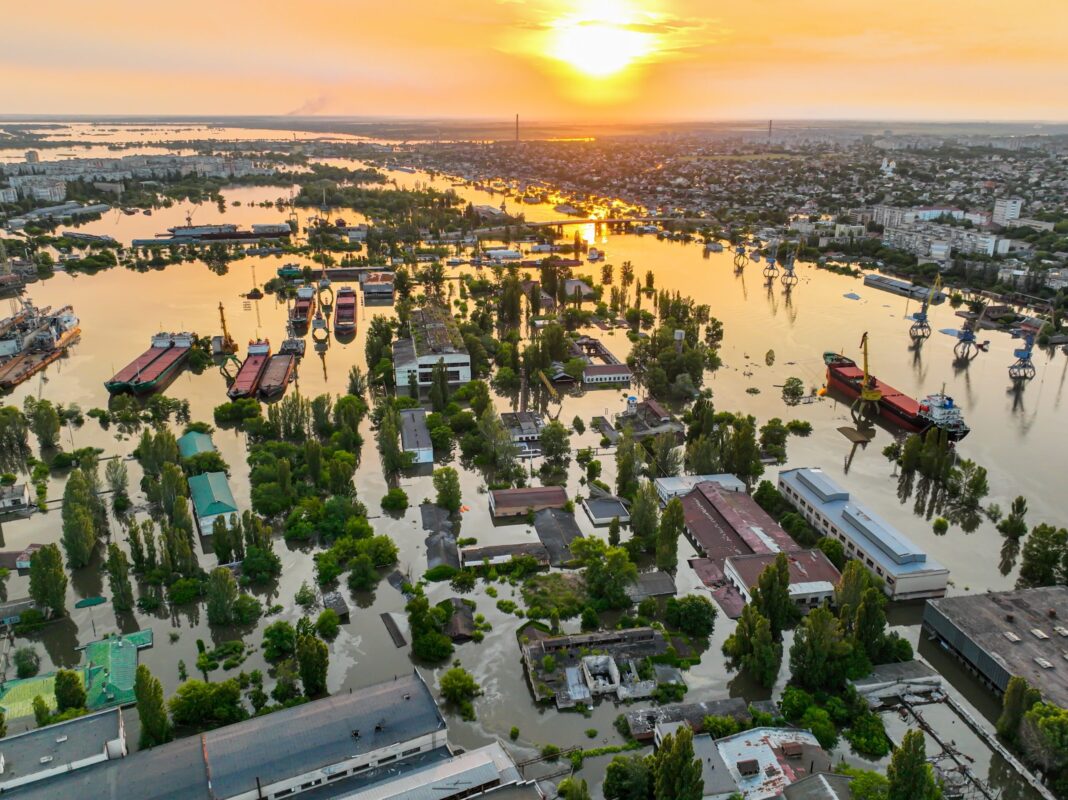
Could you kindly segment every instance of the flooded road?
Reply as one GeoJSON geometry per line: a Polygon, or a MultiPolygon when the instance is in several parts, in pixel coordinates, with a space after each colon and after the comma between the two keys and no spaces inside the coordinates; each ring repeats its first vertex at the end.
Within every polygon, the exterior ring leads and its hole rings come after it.
{"type": "MultiPolygon", "coordinates": [[[[961,445],[961,454],[989,468],[991,500],[1005,508],[1017,493],[1028,497],[1030,523],[1064,520],[1059,475],[1040,466],[1063,461],[1063,398],[1068,358],[1036,351],[1037,378],[1018,395],[1011,393],[1007,373],[1013,345],[1007,334],[990,333],[991,346],[965,370],[953,369],[952,338],[936,331],[961,324],[948,304],[931,309],[932,337],[917,354],[910,350],[907,315],[917,307],[900,297],[864,287],[859,279],[798,265],[799,285],[787,294],[778,283],[767,286],[756,263],[736,275],[729,253],[705,254],[701,245],[661,242],[650,236],[597,235],[591,226],[583,233],[605,249],[618,278],[621,263],[630,260],[640,281],[651,269],[656,288],[677,291],[707,305],[724,324],[721,370],[707,377],[718,409],[753,413],[761,423],[772,417],[810,420],[813,435],[788,441],[789,466],[820,466],[950,568],[954,594],[1011,588],[1016,574],[1002,575],[998,567],[1001,536],[986,522],[970,535],[953,528],[941,538],[897,498],[894,471],[880,451],[893,437],[881,427],[867,447],[854,447],[835,429],[849,423],[849,408],[830,400],[787,408],[778,388],[789,376],[801,377],[808,388],[823,385],[823,351],[840,350],[856,358],[861,333],[869,331],[873,371],[883,380],[917,397],[945,387],[961,406],[973,432],[961,445]],[[773,367],[764,357],[775,350],[773,367]]],[[[108,405],[103,381],[147,347],[150,335],[160,330],[192,330],[203,336],[219,333],[218,304],[223,302],[230,332],[241,346],[262,335],[277,343],[285,336],[285,307],[270,296],[250,302],[240,295],[274,275],[283,257],[252,257],[233,262],[223,276],[196,262],[141,273],[119,268],[93,275],[63,275],[30,286],[28,293],[39,306],[72,304],[81,320],[82,339],[65,357],[5,400],[18,406],[29,393],[88,409],[108,405]]],[[[475,702],[478,722],[449,718],[451,740],[470,747],[520,727],[519,747],[530,753],[545,743],[591,747],[620,742],[611,722],[622,709],[603,702],[587,717],[534,707],[520,663],[515,631],[523,620],[499,611],[482,584],[471,596],[493,627],[482,643],[457,646],[456,657],[474,674],[487,693],[475,702]]],[[[111,632],[153,627],[156,645],[141,656],[171,694],[179,682],[179,659],[195,678],[196,639],[217,643],[241,635],[258,650],[262,628],[276,619],[298,619],[292,597],[303,581],[314,583],[311,549],[291,549],[277,540],[284,567],[280,582],[261,600],[286,608],[248,631],[209,630],[202,610],[155,617],[138,612],[117,620],[110,604],[79,610],[38,637],[46,669],[78,663],[75,647],[111,632]]],[[[378,615],[386,611],[403,615],[404,598],[384,580],[373,594],[349,597],[354,613],[331,648],[330,691],[363,685],[413,669],[407,648],[396,649],[378,615]]],[[[82,230],[111,235],[123,242],[161,232],[192,213],[195,224],[273,222],[286,218],[281,210],[250,205],[289,196],[283,187],[225,190],[227,201],[242,201],[220,214],[215,205],[177,204],[147,217],[112,211],[82,230]]],[[[428,473],[401,480],[413,506],[399,519],[380,514],[379,501],[386,488],[369,424],[365,420],[363,457],[355,479],[358,496],[370,509],[376,531],[389,534],[400,547],[400,569],[417,577],[427,568],[417,503],[435,494],[428,473]]],[[[344,344],[332,340],[322,354],[310,348],[300,367],[297,387],[305,396],[345,392],[349,367],[364,364],[364,341],[369,318],[393,310],[364,307],[361,295],[356,339],[344,344]]],[[[484,544],[533,540],[533,530],[525,524],[493,526],[479,475],[464,470],[456,458],[466,505],[460,534],[484,544]]],[[[733,624],[720,618],[705,661],[687,674],[691,697],[744,696],[752,700],[770,696],[725,671],[719,651],[733,624]]],[[[199,376],[183,371],[166,394],[189,401],[193,420],[212,421],[212,408],[226,400],[224,377],[211,368],[199,376]]],[[[627,393],[605,389],[566,398],[549,412],[564,422],[622,411],[627,393]]],[[[60,518],[58,510],[3,524],[5,550],[58,540],[60,518]]],[[[129,456],[137,441],[87,419],[83,427],[63,431],[64,448],[99,446],[106,456],[129,456]]],[[[248,507],[249,489],[243,435],[219,429],[213,439],[231,468],[231,484],[239,506],[248,507]]],[[[106,592],[103,576],[89,567],[71,580],[68,602],[106,592]]],[[[891,620],[916,645],[920,636],[918,606],[896,611],[891,620]]],[[[624,332],[589,330],[621,358],[631,349],[624,332]]],[[[476,203],[499,205],[501,196],[461,187],[457,192],[476,203]]],[[[550,206],[522,205],[528,220],[557,219],[550,206]]],[[[680,591],[705,591],[685,565],[677,578],[680,591]]],[[[28,579],[13,575],[7,581],[8,598],[25,596],[28,579]]],[[[597,446],[600,435],[589,431],[571,438],[572,447],[597,446]]],[[[433,603],[453,594],[447,584],[431,584],[427,593],[433,603]]],[[[400,185],[428,182],[427,175],[392,172],[400,185]]],[[[614,484],[613,456],[601,455],[604,481],[614,484]]],[[[498,599],[518,599],[518,589],[502,583],[498,599]]],[[[597,535],[581,510],[576,518],[585,535],[597,535]]],[[[266,668],[257,651],[240,668],[266,668]]],[[[61,497],[63,480],[52,478],[48,496],[61,497]]],[[[206,570],[216,565],[209,548],[198,555],[206,570]]],[[[600,280],[600,264],[575,268],[600,280]]],[[[517,406],[517,398],[497,397],[500,410],[517,406]]],[[[684,540],[680,542],[680,564],[693,554],[684,540]]],[[[131,489],[141,478],[135,462],[130,463],[131,489]]],[[[578,488],[579,468],[572,462],[570,488],[578,488]]],[[[420,668],[432,686],[440,669],[420,668]]],[[[210,678],[218,681],[233,674],[218,670],[210,678]]],[[[789,676],[784,663],[779,687],[789,676]]]]}

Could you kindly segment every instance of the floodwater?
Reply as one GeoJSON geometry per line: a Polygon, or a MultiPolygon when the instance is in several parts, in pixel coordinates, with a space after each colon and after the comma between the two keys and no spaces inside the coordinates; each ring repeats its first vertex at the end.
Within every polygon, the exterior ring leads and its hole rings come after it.
{"type": "MultiPolygon", "coordinates": [[[[789,440],[789,466],[819,465],[951,569],[954,593],[1007,589],[1015,578],[999,572],[1000,534],[985,522],[971,535],[954,528],[942,538],[897,499],[893,469],[880,452],[893,436],[882,428],[867,447],[854,447],[835,429],[849,423],[849,408],[830,400],[786,408],[776,387],[794,375],[813,388],[822,384],[824,350],[841,350],[855,357],[862,332],[869,331],[873,371],[898,389],[921,396],[943,386],[958,400],[973,430],[959,451],[990,469],[991,497],[1005,508],[1017,493],[1029,498],[1029,523],[1062,518],[1056,473],[1040,465],[1060,463],[1062,400],[1068,359],[1035,351],[1039,376],[1018,395],[1010,393],[1007,372],[1013,345],[1006,334],[990,333],[991,348],[962,372],[952,368],[952,338],[936,332],[918,354],[910,351],[906,316],[916,304],[863,286],[860,280],[799,265],[800,284],[787,294],[779,284],[766,285],[757,263],[736,274],[728,253],[706,255],[700,245],[660,242],[650,236],[602,235],[589,226],[582,233],[605,248],[618,280],[620,264],[629,259],[639,280],[651,269],[657,286],[691,296],[724,322],[723,367],[707,380],[719,409],[812,422],[813,435],[789,440]]],[[[28,290],[37,305],[73,304],[81,319],[82,339],[68,355],[6,399],[19,406],[28,393],[88,409],[108,404],[103,381],[144,349],[155,331],[186,329],[206,336],[219,332],[219,303],[224,304],[229,330],[239,344],[263,335],[278,343],[284,336],[285,308],[270,297],[250,302],[241,295],[273,275],[284,257],[256,257],[234,262],[223,276],[196,262],[140,273],[120,268],[90,276],[60,274],[28,290]]],[[[610,723],[621,710],[603,702],[586,717],[534,707],[522,670],[514,631],[523,620],[500,612],[481,586],[471,595],[494,628],[481,644],[459,645],[455,655],[477,678],[486,695],[476,701],[477,723],[449,717],[451,740],[470,747],[519,727],[518,755],[528,755],[545,743],[591,747],[620,741],[610,723]]],[[[313,583],[312,548],[291,548],[278,539],[284,569],[278,585],[260,596],[266,606],[278,603],[286,609],[249,630],[210,630],[201,610],[150,615],[137,612],[117,620],[109,604],[77,611],[37,637],[45,669],[78,663],[76,648],[109,632],[153,627],[157,644],[141,656],[171,693],[179,683],[179,658],[195,678],[196,639],[217,643],[240,635],[258,651],[262,628],[275,619],[298,619],[292,598],[303,580],[313,583]]],[[[414,669],[406,648],[395,648],[378,615],[385,611],[403,615],[404,598],[384,581],[373,594],[349,598],[354,614],[331,649],[330,691],[356,687],[414,669]]],[[[284,212],[250,205],[289,196],[281,187],[244,187],[224,192],[241,206],[175,204],[148,217],[110,212],[82,229],[126,241],[160,232],[193,214],[194,223],[278,221],[284,212]]],[[[356,340],[308,353],[300,367],[297,389],[307,396],[344,392],[350,365],[364,365],[364,337],[369,318],[392,309],[364,308],[361,296],[356,340]]],[[[401,481],[413,505],[402,517],[378,516],[371,522],[399,544],[401,570],[418,577],[427,567],[417,504],[434,494],[429,474],[414,474],[401,481]]],[[[725,671],[718,650],[733,626],[721,617],[705,661],[687,674],[692,699],[735,695],[757,700],[770,695],[725,671]]],[[[535,534],[526,524],[493,527],[479,476],[462,469],[456,457],[466,505],[460,533],[483,544],[532,540],[535,534]]],[[[224,378],[211,368],[200,375],[183,372],[166,393],[190,402],[193,419],[211,421],[213,407],[226,400],[224,378]]],[[[58,540],[60,517],[57,511],[3,524],[5,550],[58,540]]],[[[564,422],[623,410],[627,392],[599,389],[548,409],[564,422]]],[[[365,422],[362,461],[356,477],[357,494],[375,515],[386,488],[369,424],[365,422]]],[[[128,456],[137,442],[87,419],[82,427],[63,432],[64,447],[98,446],[108,455],[128,456]]],[[[232,469],[231,485],[239,505],[247,507],[249,491],[243,436],[219,429],[213,439],[232,469]]],[[[107,593],[104,577],[90,566],[71,580],[68,607],[78,598],[107,593]]],[[[919,640],[919,605],[894,613],[893,624],[916,645],[919,640]]],[[[624,332],[591,330],[622,358],[630,349],[624,332]]],[[[932,309],[932,328],[959,327],[960,320],[947,305],[932,309]]],[[[679,592],[704,591],[687,566],[678,575],[679,592]]],[[[500,196],[461,187],[457,192],[477,203],[499,204],[500,196]]],[[[523,205],[529,220],[557,218],[550,206],[523,205]]],[[[25,596],[28,579],[14,575],[7,580],[8,597],[25,596]]],[[[400,185],[430,182],[425,174],[390,173],[400,185]]],[[[572,435],[572,447],[597,446],[599,434],[572,435]]],[[[452,594],[446,583],[427,587],[432,603],[452,594]]],[[[614,459],[602,454],[603,480],[614,483],[614,459]]],[[[430,685],[445,668],[418,667],[430,685]]],[[[207,570],[216,564],[207,544],[199,558],[207,570]]],[[[498,599],[517,599],[518,591],[503,584],[498,599]]],[[[255,651],[241,668],[265,668],[255,651]]],[[[603,758],[583,772],[595,784],[603,758]]],[[[63,480],[52,478],[48,495],[60,497],[63,480]]],[[[575,270],[600,280],[600,264],[575,270]]],[[[596,533],[580,511],[578,524],[587,535],[596,533]]],[[[131,488],[140,482],[136,462],[130,462],[131,488]]],[[[569,487],[577,491],[579,471],[572,463],[569,487]]],[[[500,397],[500,410],[517,405],[517,399],[500,397]]],[[[693,554],[682,540],[679,563],[693,554]]],[[[789,676],[784,664],[779,687],[789,676]]]]}

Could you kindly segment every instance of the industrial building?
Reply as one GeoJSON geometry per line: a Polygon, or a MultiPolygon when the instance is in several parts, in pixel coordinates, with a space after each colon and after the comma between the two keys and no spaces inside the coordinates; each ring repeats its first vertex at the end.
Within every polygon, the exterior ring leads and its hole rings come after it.
{"type": "Polygon", "coordinates": [[[666,504],[671,498],[687,495],[700,483],[708,482],[717,484],[721,488],[729,491],[746,492],[745,483],[732,474],[710,474],[708,475],[689,475],[662,477],[654,479],[654,486],[662,503],[666,504]]]}
{"type": "Polygon", "coordinates": [[[543,417],[540,413],[528,411],[520,411],[518,412],[505,412],[500,415],[502,424],[508,432],[512,442],[519,447],[519,457],[532,457],[541,454],[541,432],[545,425],[543,417]]]}
{"type": "MultiPolygon", "coordinates": [[[[787,554],[789,566],[789,594],[794,603],[804,610],[820,607],[824,602],[833,603],[835,588],[841,576],[838,570],[820,549],[791,551],[787,554]]],[[[755,553],[747,555],[730,556],[725,561],[724,572],[727,579],[735,588],[746,603],[750,602],[752,589],[756,587],[763,571],[775,562],[777,555],[768,553],[755,553]]]]}
{"type": "Polygon", "coordinates": [[[433,447],[426,421],[427,415],[423,408],[400,409],[400,435],[403,452],[411,453],[415,464],[433,463],[433,447]]]}
{"type": "Polygon", "coordinates": [[[530,512],[536,512],[546,508],[563,509],[568,502],[567,491],[562,487],[551,486],[547,487],[532,487],[489,491],[489,505],[492,516],[499,518],[504,517],[524,516],[530,512]]]}
{"type": "Polygon", "coordinates": [[[408,388],[413,380],[421,387],[429,387],[432,382],[433,368],[441,362],[445,368],[449,385],[465,384],[471,381],[471,361],[456,323],[447,309],[439,305],[432,304],[412,310],[409,326],[411,338],[399,339],[393,344],[393,355],[396,387],[399,393],[408,388]]]}
{"type": "Polygon", "coordinates": [[[1023,677],[1041,692],[1044,699],[1061,707],[1068,707],[1068,664],[1064,655],[1068,648],[1068,586],[1052,586],[986,594],[949,597],[928,601],[923,611],[923,628],[999,695],[1004,692],[1012,675],[1023,677]]]}
{"type": "Polygon", "coordinates": [[[498,743],[456,755],[448,748],[445,723],[429,689],[416,671],[412,674],[352,692],[323,698],[122,757],[126,751],[120,711],[96,714],[0,741],[6,765],[0,781],[12,781],[11,766],[23,783],[3,790],[18,798],[82,797],[97,800],[274,800],[311,791],[317,800],[359,797],[380,800],[428,796],[447,800],[500,790],[526,797],[517,768],[498,743]]]}
{"type": "Polygon", "coordinates": [[[845,548],[847,557],[860,560],[885,582],[886,593],[894,600],[907,600],[945,596],[949,575],[949,570],[929,557],[903,534],[855,500],[821,470],[813,468],[798,468],[779,472],[778,489],[818,533],[838,540],[845,548]]]}

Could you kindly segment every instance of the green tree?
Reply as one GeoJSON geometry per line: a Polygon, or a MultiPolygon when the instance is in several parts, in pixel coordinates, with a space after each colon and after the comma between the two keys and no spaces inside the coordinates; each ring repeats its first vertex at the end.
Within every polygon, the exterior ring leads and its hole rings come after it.
{"type": "Polygon", "coordinates": [[[462,501],[460,484],[458,474],[454,468],[445,466],[433,471],[433,484],[437,493],[436,504],[453,513],[459,512],[462,501]]]}
{"type": "Polygon", "coordinates": [[[46,399],[38,400],[32,394],[25,398],[23,410],[31,428],[37,439],[42,450],[58,447],[61,420],[58,413],[52,403],[46,399]]]}
{"type": "Polygon", "coordinates": [[[479,696],[482,692],[477,682],[469,672],[458,665],[450,669],[442,675],[439,681],[439,690],[443,698],[448,702],[460,708],[462,714],[465,719],[471,720],[476,719],[472,702],[475,697],[479,696]]]}
{"type": "Polygon", "coordinates": [[[541,430],[540,441],[542,453],[547,463],[555,467],[561,467],[566,465],[571,450],[570,445],[569,433],[566,427],[557,420],[553,420],[541,430]]]}
{"type": "Polygon", "coordinates": [[[305,694],[309,697],[317,697],[325,694],[327,687],[327,677],[329,661],[329,652],[326,644],[313,635],[303,635],[298,638],[296,648],[296,655],[301,681],[304,687],[305,694]]]}
{"type": "Polygon", "coordinates": [[[844,623],[847,627],[847,632],[850,632],[856,611],[866,590],[874,586],[874,577],[860,561],[855,559],[847,562],[835,590],[835,604],[844,623]]]}
{"type": "Polygon", "coordinates": [[[443,412],[449,401],[449,393],[447,369],[443,359],[439,359],[432,369],[431,382],[429,393],[429,397],[432,408],[435,412],[443,412]]]}
{"type": "Polygon", "coordinates": [[[658,521],[659,507],[659,497],[653,484],[648,481],[643,481],[637,490],[632,503],[630,523],[634,538],[638,541],[645,552],[651,552],[655,550],[659,525],[658,521]]]}
{"type": "Polygon", "coordinates": [[[885,632],[887,622],[884,610],[886,598],[883,592],[875,588],[865,589],[854,618],[853,633],[855,642],[867,655],[870,660],[876,662],[879,656],[881,646],[887,636],[885,632]]]}
{"type": "Polygon", "coordinates": [[[615,456],[617,469],[616,490],[618,495],[623,498],[633,499],[639,487],[639,477],[642,464],[641,447],[634,439],[632,429],[625,424],[618,442],[615,456]]]}
{"type": "Polygon", "coordinates": [[[1068,530],[1047,524],[1040,524],[1033,528],[1022,547],[1020,571],[1017,582],[1017,588],[1026,588],[1055,585],[1066,581],[1064,558],[1065,552],[1068,547],[1068,530]]]}
{"type": "Polygon", "coordinates": [[[207,599],[207,617],[210,625],[228,625],[233,623],[233,609],[239,593],[238,585],[230,569],[223,567],[218,567],[209,574],[206,591],[207,599]]]}
{"type": "Polygon", "coordinates": [[[129,578],[129,564],[123,551],[114,543],[109,543],[107,550],[108,554],[106,566],[113,604],[116,611],[123,612],[131,610],[134,602],[132,585],[129,578]]]}
{"type": "Polygon", "coordinates": [[[87,697],[81,675],[73,670],[60,669],[56,672],[54,682],[54,691],[57,702],[57,709],[59,713],[74,709],[82,709],[86,707],[87,697]]]}
{"type": "Polygon", "coordinates": [[[88,564],[98,539],[97,520],[94,513],[97,500],[93,492],[86,472],[81,469],[76,469],[71,472],[64,490],[62,513],[62,542],[66,552],[68,565],[73,569],[83,567],[88,564]]]}
{"type": "Polygon", "coordinates": [[[702,800],[704,787],[701,762],[695,758],[693,747],[693,732],[688,726],[683,726],[675,734],[666,736],[655,756],[653,800],[702,800]]]}
{"type": "Polygon", "coordinates": [[[793,681],[801,687],[814,691],[834,691],[842,686],[846,678],[852,647],[846,639],[838,620],[827,608],[819,608],[811,611],[798,628],[790,652],[790,667],[793,681]]]}
{"type": "Polygon", "coordinates": [[[752,592],[752,603],[768,621],[773,635],[777,640],[781,640],[782,632],[796,624],[802,614],[789,594],[790,583],[789,560],[785,553],[780,552],[776,556],[775,561],[767,566],[759,576],[757,585],[752,592]]]}
{"type": "Polygon", "coordinates": [[[653,790],[651,757],[637,755],[633,756],[615,756],[607,766],[603,789],[606,800],[648,800],[653,790]]]}
{"type": "Polygon", "coordinates": [[[571,776],[563,779],[560,783],[557,789],[557,794],[560,800],[591,800],[591,797],[586,780],[571,776]]]}
{"type": "Polygon", "coordinates": [[[279,620],[266,627],[263,634],[263,650],[265,659],[270,663],[276,663],[294,654],[296,647],[296,632],[293,626],[287,621],[279,620]]]}
{"type": "Polygon", "coordinates": [[[689,636],[698,637],[707,637],[711,635],[717,614],[716,607],[708,598],[701,595],[687,595],[680,598],[670,597],[665,605],[665,622],[668,628],[681,631],[689,636]]]}
{"type": "Polygon", "coordinates": [[[178,687],[176,694],[167,702],[174,725],[200,728],[211,727],[233,723],[245,719],[248,715],[242,703],[240,686],[235,678],[216,683],[209,683],[195,679],[187,681],[178,687]]]}
{"type": "Polygon", "coordinates": [[[340,629],[340,617],[334,609],[326,608],[318,616],[315,623],[315,629],[318,636],[326,641],[331,641],[337,637],[340,629]]]}
{"type": "Polygon", "coordinates": [[[657,536],[656,553],[656,563],[658,568],[662,570],[674,570],[678,564],[678,541],[685,524],[685,512],[680,498],[674,497],[667,504],[661,517],[657,536]]]}
{"type": "Polygon", "coordinates": [[[1055,773],[1065,769],[1068,764],[1068,710],[1046,702],[1037,702],[1025,713],[1021,726],[1019,740],[1028,759],[1041,767],[1044,772],[1055,773]]]}
{"type": "Polygon", "coordinates": [[[781,643],[777,642],[772,634],[770,623],[751,602],[744,607],[735,630],[725,641],[722,650],[728,661],[728,667],[732,669],[745,669],[762,687],[769,688],[773,686],[780,670],[783,649],[781,643]]]}
{"type": "Polygon", "coordinates": [[[141,729],[140,744],[142,748],[150,747],[167,742],[174,738],[164,699],[162,683],[153,676],[146,665],[139,664],[136,671],[134,689],[141,729]]]}
{"type": "Polygon", "coordinates": [[[37,605],[48,609],[55,616],[62,616],[65,612],[67,578],[63,568],[63,561],[58,547],[50,543],[32,554],[30,570],[30,595],[37,605]]]}
{"type": "Polygon", "coordinates": [[[38,674],[40,662],[40,658],[34,648],[29,646],[17,648],[13,656],[13,660],[16,666],[16,677],[20,679],[26,679],[38,674]]]}
{"type": "Polygon", "coordinates": [[[631,604],[627,591],[637,579],[637,568],[630,560],[627,551],[620,547],[608,547],[603,540],[593,537],[582,537],[574,541],[571,546],[572,553],[584,568],[584,578],[589,595],[606,608],[625,608],[631,604]]]}
{"type": "Polygon", "coordinates": [[[919,730],[909,730],[904,735],[900,747],[894,752],[886,771],[888,783],[887,800],[940,800],[942,793],[933,773],[931,766],[926,761],[924,734],[919,730]]]}
{"type": "Polygon", "coordinates": [[[33,698],[32,705],[35,721],[38,727],[42,727],[50,723],[51,717],[51,710],[47,703],[41,695],[37,695],[33,698]]]}
{"type": "Polygon", "coordinates": [[[996,726],[998,735],[1011,742],[1015,742],[1019,734],[1021,723],[1025,715],[1041,698],[1040,692],[1031,686],[1026,679],[1020,676],[1011,676],[1002,700],[1002,711],[997,721],[996,726]]]}

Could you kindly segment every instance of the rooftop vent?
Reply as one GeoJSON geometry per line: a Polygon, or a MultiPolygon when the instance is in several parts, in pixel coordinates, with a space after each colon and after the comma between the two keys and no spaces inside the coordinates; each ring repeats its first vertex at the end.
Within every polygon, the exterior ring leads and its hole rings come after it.
{"type": "Polygon", "coordinates": [[[759,774],[760,770],[760,765],[758,760],[754,759],[749,759],[737,762],[736,767],[741,776],[751,776],[759,774]]]}
{"type": "Polygon", "coordinates": [[[1057,625],[1059,626],[1054,626],[1053,630],[1062,637],[1068,637],[1068,629],[1063,626],[1057,625]]]}
{"type": "Polygon", "coordinates": [[[1046,670],[1053,669],[1053,664],[1044,658],[1036,657],[1034,660],[1039,666],[1046,670]]]}
{"type": "Polygon", "coordinates": [[[1005,638],[1011,642],[1016,643],[1020,641],[1020,637],[1013,632],[1009,631],[1005,631],[1003,634],[1005,638]]]}
{"type": "Polygon", "coordinates": [[[61,735],[56,738],[56,742],[57,744],[65,742],[69,739],[67,735],[61,735]]]}
{"type": "Polygon", "coordinates": [[[1053,619],[1057,618],[1057,613],[1056,609],[1052,607],[1048,609],[1047,614],[1049,618],[1053,619]]]}
{"type": "Polygon", "coordinates": [[[1010,613],[1011,614],[1006,614],[1006,621],[1011,623],[1012,621],[1013,623],[1015,618],[1014,615],[1010,613]]]}
{"type": "Polygon", "coordinates": [[[1043,631],[1037,628],[1030,629],[1032,635],[1041,640],[1045,640],[1050,637],[1043,631]]]}
{"type": "Polygon", "coordinates": [[[39,759],[39,764],[47,764],[53,761],[53,756],[44,756],[39,759]]]}

